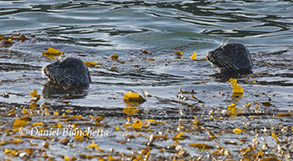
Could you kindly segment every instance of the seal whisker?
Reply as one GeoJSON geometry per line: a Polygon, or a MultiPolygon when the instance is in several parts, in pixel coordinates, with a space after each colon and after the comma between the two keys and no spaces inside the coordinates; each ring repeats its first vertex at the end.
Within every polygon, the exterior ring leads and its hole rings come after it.
{"type": "Polygon", "coordinates": [[[60,77],[56,72],[54,75],[54,80],[59,83],[63,80],[60,79],[60,77]]]}
{"type": "Polygon", "coordinates": [[[58,73],[59,73],[58,70],[59,69],[53,69],[49,71],[49,78],[58,83],[61,81],[60,77],[58,73]]]}
{"type": "Polygon", "coordinates": [[[59,83],[64,82],[66,82],[64,78],[66,78],[66,77],[62,75],[62,71],[61,73],[58,69],[55,74],[55,76],[57,80],[59,83]]]}
{"type": "Polygon", "coordinates": [[[70,75],[66,75],[66,72],[68,71],[61,71],[63,72],[59,71],[58,71],[57,75],[58,73],[58,77],[63,78],[63,80],[68,80],[64,82],[70,82],[71,78],[72,79],[70,75]]]}
{"type": "Polygon", "coordinates": [[[224,55],[218,55],[218,57],[217,57],[219,61],[223,63],[224,64],[226,65],[224,66],[232,67],[230,68],[235,67],[236,67],[236,66],[229,57],[228,57],[224,55]]]}
{"type": "Polygon", "coordinates": [[[236,67],[233,63],[230,58],[227,57],[222,55],[223,56],[219,56],[218,58],[220,61],[218,62],[221,62],[223,66],[232,68],[236,67]]]}
{"type": "Polygon", "coordinates": [[[238,70],[237,64],[236,66],[235,64],[229,57],[225,56],[225,63],[229,65],[230,68],[233,68],[238,70]]]}
{"type": "Polygon", "coordinates": [[[89,86],[91,80],[88,69],[84,62],[79,59],[73,58],[61,58],[56,61],[56,62],[51,64],[44,67],[43,66],[42,72],[49,77],[49,81],[55,82],[61,84],[69,84],[77,86],[89,86]]]}
{"type": "Polygon", "coordinates": [[[217,60],[217,62],[220,66],[224,67],[229,66],[226,62],[225,57],[223,55],[217,54],[216,56],[215,54],[214,60],[217,60]]]}
{"type": "Polygon", "coordinates": [[[236,43],[228,43],[229,39],[226,42],[222,41],[222,45],[213,51],[210,51],[207,56],[209,61],[215,65],[220,69],[219,71],[224,73],[228,71],[232,71],[234,73],[243,74],[247,74],[252,72],[252,68],[253,64],[251,60],[249,51],[248,50],[244,45],[236,43]]]}

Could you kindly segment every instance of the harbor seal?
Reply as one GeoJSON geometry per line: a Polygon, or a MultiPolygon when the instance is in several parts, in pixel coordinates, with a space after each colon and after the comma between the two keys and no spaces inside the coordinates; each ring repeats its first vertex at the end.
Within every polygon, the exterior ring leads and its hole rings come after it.
{"type": "Polygon", "coordinates": [[[212,51],[211,51],[207,54],[207,58],[212,64],[216,65],[219,70],[220,73],[227,74],[248,74],[252,73],[252,71],[253,63],[252,63],[249,51],[243,44],[235,43],[229,43],[220,46],[216,49],[212,51]]]}
{"type": "Polygon", "coordinates": [[[64,58],[62,59],[57,61],[53,63],[43,67],[42,72],[48,76],[48,80],[55,83],[63,85],[68,85],[79,86],[88,87],[91,82],[91,80],[89,72],[87,67],[84,63],[84,62],[79,59],[75,58],[64,58]]]}

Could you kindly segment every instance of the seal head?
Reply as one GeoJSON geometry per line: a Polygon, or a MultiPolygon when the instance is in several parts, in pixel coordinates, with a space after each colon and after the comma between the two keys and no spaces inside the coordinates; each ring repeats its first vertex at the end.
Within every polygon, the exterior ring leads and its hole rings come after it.
{"type": "Polygon", "coordinates": [[[248,50],[243,44],[235,43],[231,43],[223,45],[219,46],[216,50],[211,51],[207,54],[207,58],[212,64],[216,65],[219,70],[220,73],[224,73],[231,74],[231,73],[236,74],[248,74],[252,73],[252,69],[253,65],[251,59],[250,54],[248,50]]]}
{"type": "Polygon", "coordinates": [[[84,62],[79,59],[73,58],[64,58],[66,59],[57,60],[57,61],[53,63],[43,67],[43,73],[44,73],[48,76],[49,80],[50,81],[59,84],[63,85],[67,85],[69,84],[75,86],[79,86],[88,87],[91,82],[91,80],[88,69],[84,63],[84,62]]]}

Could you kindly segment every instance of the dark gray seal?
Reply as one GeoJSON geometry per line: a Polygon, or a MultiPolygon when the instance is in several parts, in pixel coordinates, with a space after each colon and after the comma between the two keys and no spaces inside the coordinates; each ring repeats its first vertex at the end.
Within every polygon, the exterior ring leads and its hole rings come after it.
{"type": "Polygon", "coordinates": [[[73,58],[65,58],[55,62],[44,67],[43,68],[43,72],[48,76],[49,80],[50,81],[58,84],[65,85],[81,86],[88,87],[91,82],[91,80],[89,72],[87,67],[84,63],[84,62],[79,59],[73,58]]]}
{"type": "Polygon", "coordinates": [[[248,74],[252,73],[252,71],[253,63],[252,63],[249,51],[243,44],[235,43],[231,43],[223,45],[219,46],[216,50],[211,51],[207,54],[207,58],[212,64],[216,65],[219,70],[220,73],[227,74],[248,74]]]}

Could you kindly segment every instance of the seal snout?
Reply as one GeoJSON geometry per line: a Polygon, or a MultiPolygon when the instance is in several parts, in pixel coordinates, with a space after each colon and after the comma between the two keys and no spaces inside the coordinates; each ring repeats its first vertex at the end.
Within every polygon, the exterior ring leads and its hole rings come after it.
{"type": "Polygon", "coordinates": [[[249,51],[248,50],[243,44],[233,43],[222,45],[216,49],[207,53],[207,58],[212,64],[216,65],[219,70],[222,73],[231,72],[240,73],[238,74],[245,73],[250,73],[252,68],[252,64],[249,51]]]}
{"type": "Polygon", "coordinates": [[[48,76],[48,65],[47,65],[43,67],[41,71],[43,79],[44,78],[46,77],[44,76],[48,76]]]}
{"type": "Polygon", "coordinates": [[[45,65],[42,69],[42,73],[43,77],[44,75],[48,76],[49,74],[50,69],[52,68],[52,64],[48,64],[50,65],[45,65]]]}
{"type": "Polygon", "coordinates": [[[49,80],[50,81],[59,84],[67,84],[78,86],[88,86],[91,81],[90,77],[89,72],[83,61],[79,59],[73,58],[64,58],[66,59],[59,60],[54,63],[44,66],[42,70],[43,73],[48,76],[49,80]]]}
{"type": "Polygon", "coordinates": [[[221,53],[218,51],[214,51],[216,50],[212,51],[209,51],[207,55],[206,56],[208,60],[209,61],[213,64],[218,65],[218,60],[217,59],[220,55],[221,53]]]}
{"type": "Polygon", "coordinates": [[[209,51],[207,55],[206,53],[206,58],[210,61],[212,61],[212,57],[214,53],[213,51],[209,51]]]}

